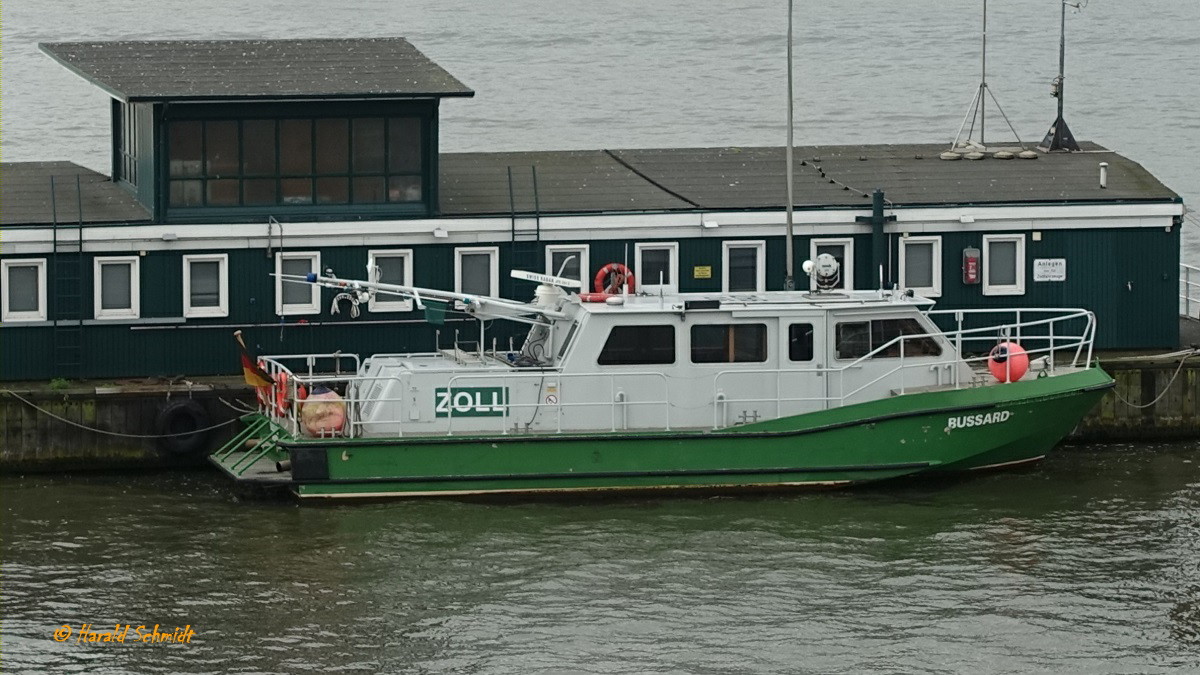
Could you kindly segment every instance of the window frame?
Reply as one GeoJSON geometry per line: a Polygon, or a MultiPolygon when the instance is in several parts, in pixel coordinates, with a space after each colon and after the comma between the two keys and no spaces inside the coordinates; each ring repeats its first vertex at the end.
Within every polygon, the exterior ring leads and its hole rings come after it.
{"type": "Polygon", "coordinates": [[[898,358],[910,359],[925,358],[941,358],[945,351],[943,346],[934,335],[913,316],[873,316],[865,318],[847,317],[838,317],[833,326],[833,344],[832,353],[835,361],[856,361],[866,358],[877,349],[888,343],[891,339],[884,339],[877,345],[875,337],[877,330],[881,330],[883,322],[898,322],[911,321],[920,332],[908,333],[900,332],[896,336],[925,336],[913,339],[927,341],[937,349],[936,354],[908,353],[908,348],[916,343],[904,341],[898,343],[899,349],[895,354],[884,353],[870,356],[871,360],[898,358]],[[865,324],[866,349],[862,354],[846,356],[842,356],[840,351],[843,344],[841,331],[842,327],[856,324],[865,324]]]}
{"type": "Polygon", "coordinates": [[[942,236],[909,236],[900,238],[899,257],[899,280],[901,288],[910,289],[922,296],[934,298],[941,296],[943,287],[942,262],[942,236]],[[907,283],[907,257],[906,250],[909,245],[924,245],[932,243],[932,254],[931,261],[932,271],[931,278],[933,285],[929,287],[910,287],[907,283]]]}
{"type": "Polygon", "coordinates": [[[636,281],[636,291],[652,294],[675,294],[679,292],[679,242],[641,242],[635,244],[635,260],[634,273],[636,281]],[[643,282],[642,266],[643,262],[643,252],[649,250],[658,250],[664,249],[669,251],[668,262],[668,267],[674,274],[674,281],[666,284],[648,284],[643,282]]]}
{"type": "MultiPolygon", "coordinates": [[[[320,287],[316,284],[310,284],[310,302],[305,304],[294,304],[285,306],[283,302],[283,279],[276,275],[275,280],[275,315],[280,316],[297,316],[319,314],[321,310],[321,302],[320,287]]],[[[284,260],[301,259],[308,259],[313,262],[312,269],[319,275],[321,271],[321,253],[317,251],[278,251],[275,258],[275,271],[277,275],[282,273],[282,264],[284,260]]]]}
{"type": "Polygon", "coordinates": [[[546,245],[545,250],[545,264],[546,274],[553,276],[557,274],[557,270],[553,266],[553,254],[558,253],[575,253],[579,256],[580,268],[580,280],[581,286],[579,291],[585,293],[591,291],[590,250],[590,244],[568,244],[566,245],[546,245]]]}
{"type": "MultiPolygon", "coordinates": [[[[596,365],[603,368],[622,367],[628,367],[643,368],[649,365],[676,365],[680,360],[679,334],[674,323],[649,323],[647,324],[611,324],[605,339],[596,355],[596,365]],[[668,330],[672,336],[669,343],[671,351],[671,360],[647,360],[617,363],[607,362],[603,360],[610,341],[616,331],[626,329],[638,330],[639,329],[659,328],[668,330]]],[[[639,346],[645,346],[646,341],[639,341],[639,346]]],[[[646,350],[645,354],[654,354],[653,350],[646,350]]]]}
{"type": "Polygon", "coordinates": [[[760,293],[766,291],[766,240],[732,240],[723,242],[722,249],[722,292],[753,292],[760,293]],[[756,250],[756,287],[754,291],[730,291],[730,251],[737,248],[747,248],[756,250]]]}
{"type": "Polygon", "coordinates": [[[383,109],[361,111],[318,111],[308,114],[263,117],[254,113],[208,115],[200,113],[168,121],[165,132],[166,174],[165,196],[169,210],[255,208],[262,210],[284,208],[326,209],[365,208],[371,209],[400,208],[425,209],[430,202],[431,145],[435,144],[435,123],[427,110],[383,109]],[[247,168],[248,142],[247,123],[269,122],[272,128],[263,135],[273,139],[274,169],[266,174],[247,168]],[[360,168],[356,162],[356,134],[367,132],[359,120],[382,120],[383,168],[360,168]],[[310,159],[308,169],[292,171],[282,163],[284,144],[291,139],[283,129],[283,122],[307,123],[307,149],[310,159]],[[209,163],[209,147],[221,138],[219,125],[233,124],[233,170],[215,173],[209,163]],[[173,169],[171,163],[190,161],[176,155],[176,148],[171,139],[177,124],[180,133],[191,132],[199,142],[198,167],[173,169]],[[326,137],[335,147],[345,145],[347,160],[345,167],[320,167],[315,160],[321,156],[318,145],[326,137]],[[274,199],[268,202],[247,198],[247,181],[274,182],[274,199]],[[364,199],[356,185],[358,180],[382,179],[382,196],[378,199],[364,199]],[[233,189],[234,198],[229,203],[210,199],[210,183],[222,180],[232,182],[225,187],[233,189]],[[308,182],[307,201],[289,201],[285,195],[287,181],[308,182]],[[393,187],[418,185],[418,198],[392,197],[393,187]],[[322,182],[330,183],[344,181],[344,199],[340,189],[323,192],[322,182]],[[416,140],[399,156],[393,157],[393,150],[406,144],[397,141],[416,140]],[[328,125],[346,124],[344,134],[330,126],[321,131],[322,122],[328,125]],[[194,202],[189,203],[186,190],[199,189],[194,202]],[[411,155],[419,159],[416,166],[407,166],[403,161],[411,155]],[[177,183],[180,196],[178,202],[171,196],[177,183]],[[326,201],[319,199],[323,194],[334,196],[326,201]],[[416,132],[415,138],[406,138],[405,133],[416,132]],[[196,129],[185,129],[185,125],[198,125],[196,129]]]}
{"type": "Polygon", "coordinates": [[[1027,272],[1025,250],[1025,235],[1021,233],[1011,233],[1007,234],[983,234],[982,253],[982,261],[983,265],[982,276],[982,294],[986,296],[1005,296],[1024,295],[1027,272]],[[991,284],[989,280],[991,260],[991,244],[1000,242],[1016,242],[1015,263],[1015,284],[991,284]]]}
{"type": "MultiPolygon", "coordinates": [[[[850,237],[842,237],[840,238],[815,238],[810,240],[810,252],[809,259],[815,261],[818,254],[818,247],[840,245],[844,246],[844,264],[840,272],[844,287],[833,290],[844,291],[854,291],[854,239],[850,237]]],[[[817,291],[815,276],[809,274],[809,291],[817,291]]]]}
{"type": "Polygon", "coordinates": [[[140,318],[140,256],[136,255],[128,256],[96,256],[93,260],[93,317],[98,320],[127,320],[140,318]],[[130,268],[130,307],[119,309],[102,309],[102,266],[110,264],[127,264],[130,268]]]}
{"type": "Polygon", "coordinates": [[[810,320],[792,318],[786,325],[787,351],[789,363],[810,363],[816,360],[816,338],[817,324],[815,320],[810,320]],[[809,356],[807,359],[799,359],[793,358],[794,354],[793,346],[794,336],[793,338],[794,329],[801,326],[808,326],[808,339],[807,343],[809,356]]]}
{"type": "Polygon", "coordinates": [[[183,276],[183,314],[185,318],[220,318],[229,316],[228,291],[228,253],[219,254],[188,254],[182,256],[183,276]],[[218,262],[218,286],[219,301],[217,307],[192,307],[191,302],[191,282],[190,265],[194,262],[218,262]]]}
{"type": "Polygon", "coordinates": [[[44,321],[48,320],[47,290],[48,281],[47,272],[47,263],[45,258],[23,258],[19,259],[0,260],[0,321],[6,322],[21,322],[44,321]],[[9,270],[15,267],[33,267],[37,269],[37,283],[38,309],[34,311],[16,311],[10,310],[10,281],[9,270]]]}
{"type": "Polygon", "coordinates": [[[688,359],[690,364],[704,366],[715,365],[732,366],[736,364],[750,364],[760,366],[767,363],[771,360],[771,348],[770,327],[766,321],[731,321],[708,323],[692,323],[688,332],[688,359]],[[713,327],[717,327],[725,329],[722,336],[723,345],[721,350],[726,357],[733,357],[726,360],[715,359],[711,360],[697,359],[697,330],[709,329],[713,327]],[[761,354],[762,359],[748,359],[740,360],[736,358],[736,336],[739,327],[748,327],[762,330],[756,330],[756,338],[760,338],[761,354]],[[732,347],[733,354],[729,353],[732,347]]]}
{"type": "MultiPolygon", "coordinates": [[[[404,278],[401,285],[413,286],[413,249],[370,249],[368,253],[369,281],[377,282],[376,271],[376,258],[404,258],[404,278]]],[[[380,300],[373,292],[368,303],[368,310],[372,312],[408,312],[413,310],[413,302],[411,298],[403,300],[380,300]]]]}
{"type": "MultiPolygon", "coordinates": [[[[486,295],[495,297],[499,296],[499,246],[488,246],[486,247],[458,247],[454,249],[455,254],[454,267],[454,288],[456,294],[464,294],[462,287],[462,260],[464,254],[480,254],[485,253],[490,256],[489,275],[489,291],[486,295]]],[[[460,309],[464,306],[462,302],[456,300],[455,307],[460,309]]]]}

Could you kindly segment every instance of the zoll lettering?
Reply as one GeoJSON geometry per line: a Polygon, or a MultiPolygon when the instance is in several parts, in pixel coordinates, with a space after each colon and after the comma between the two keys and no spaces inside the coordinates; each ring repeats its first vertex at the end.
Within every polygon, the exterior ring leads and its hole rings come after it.
{"type": "Polygon", "coordinates": [[[435,390],[435,413],[437,417],[503,416],[508,396],[506,388],[497,387],[439,389],[435,390]]]}
{"type": "Polygon", "coordinates": [[[990,413],[960,416],[948,418],[946,429],[948,430],[969,428],[1005,422],[1011,417],[1011,411],[1006,410],[990,413]]]}

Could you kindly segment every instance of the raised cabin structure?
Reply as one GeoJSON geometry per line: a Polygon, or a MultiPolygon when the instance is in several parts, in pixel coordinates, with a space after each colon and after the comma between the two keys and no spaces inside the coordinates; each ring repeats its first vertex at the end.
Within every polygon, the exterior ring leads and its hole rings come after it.
{"type": "MultiPolygon", "coordinates": [[[[42,51],[112,95],[112,168],[109,176],[63,161],[3,164],[0,271],[0,379],[27,379],[233,373],[238,369],[232,331],[243,328],[255,352],[409,352],[474,338],[475,326],[450,316],[444,326],[431,325],[406,301],[375,300],[356,318],[330,313],[331,291],[277,283],[269,274],[333,270],[342,277],[362,277],[369,263],[377,279],[525,299],[534,286],[507,276],[514,267],[590,279],[605,262],[627,262],[642,292],[780,290],[784,281],[784,148],[699,148],[467,153],[440,154],[438,112],[442,97],[472,97],[472,91],[401,38],[372,39],[47,43],[42,51]]],[[[842,261],[843,287],[861,290],[897,284],[938,300],[938,308],[1007,306],[1088,308],[1097,312],[1101,348],[1173,348],[1178,344],[1177,298],[1182,200],[1136,162],[1090,142],[1080,152],[1039,154],[1037,159],[940,160],[944,144],[796,147],[795,254],[798,286],[808,285],[799,262],[826,251],[842,261]]]]}

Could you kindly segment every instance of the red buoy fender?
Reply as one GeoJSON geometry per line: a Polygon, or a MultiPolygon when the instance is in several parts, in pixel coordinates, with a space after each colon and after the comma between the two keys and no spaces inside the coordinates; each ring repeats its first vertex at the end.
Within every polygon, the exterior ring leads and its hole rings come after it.
{"type": "Polygon", "coordinates": [[[991,350],[988,360],[988,366],[990,373],[1000,382],[1015,382],[1021,379],[1027,372],[1030,364],[1030,359],[1025,349],[1015,342],[1007,341],[997,345],[991,350]]]}
{"type": "Polygon", "coordinates": [[[593,285],[595,293],[614,294],[620,293],[622,285],[626,285],[629,293],[635,293],[635,282],[633,272],[625,264],[612,262],[605,265],[596,274],[593,285]],[[609,275],[615,273],[615,277],[610,284],[609,275]]]}
{"type": "Polygon", "coordinates": [[[613,295],[608,293],[599,292],[595,293],[579,293],[580,302],[599,303],[605,302],[609,297],[613,297],[613,295]]]}

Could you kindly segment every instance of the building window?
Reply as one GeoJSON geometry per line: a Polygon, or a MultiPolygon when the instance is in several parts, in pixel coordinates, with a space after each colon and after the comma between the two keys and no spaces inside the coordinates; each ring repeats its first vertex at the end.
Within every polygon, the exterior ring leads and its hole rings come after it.
{"type": "MultiPolygon", "coordinates": [[[[373,282],[409,286],[413,285],[412,251],[408,249],[400,250],[368,250],[369,280],[373,282]]],[[[371,312],[396,312],[411,311],[414,305],[410,298],[375,290],[367,306],[371,312]]]]}
{"type": "Polygon", "coordinates": [[[941,295],[942,279],[941,237],[934,236],[922,237],[905,237],[900,239],[899,262],[899,278],[901,288],[912,289],[915,293],[928,297],[937,297],[941,295]]]}
{"type": "Polygon", "coordinates": [[[590,292],[591,288],[589,249],[589,245],[547,245],[546,250],[546,274],[574,280],[579,280],[581,284],[580,292],[590,292]]]}
{"type": "Polygon", "coordinates": [[[691,327],[691,362],[696,363],[712,363],[763,362],[767,361],[767,328],[765,324],[700,324],[691,327]]]}
{"type": "MultiPolygon", "coordinates": [[[[275,311],[278,316],[320,314],[320,287],[315,284],[290,281],[285,281],[277,275],[275,283],[275,311]]],[[[320,252],[277,252],[275,266],[277,274],[301,276],[320,272],[320,252]]]]}
{"type": "Polygon", "coordinates": [[[114,177],[136,187],[138,183],[138,160],[141,152],[138,130],[146,121],[147,113],[145,104],[129,104],[113,101],[114,118],[113,122],[114,146],[117,150],[114,177]]]}
{"type": "Polygon", "coordinates": [[[183,255],[183,305],[185,318],[228,317],[228,254],[209,254],[205,255],[183,255]]]}
{"type": "Polygon", "coordinates": [[[497,247],[455,248],[455,292],[467,295],[488,296],[496,296],[499,282],[499,253],[497,247]]]}
{"type": "MultiPolygon", "coordinates": [[[[840,275],[838,283],[833,288],[851,291],[854,287],[853,261],[854,255],[854,239],[844,238],[842,239],[814,239],[810,241],[810,259],[814,261],[820,254],[830,254],[836,259],[839,265],[840,275]]],[[[815,277],[810,277],[810,290],[817,290],[815,277]]]]}
{"type": "Polygon", "coordinates": [[[914,319],[910,318],[900,319],[878,319],[867,321],[838,323],[835,328],[836,338],[836,353],[838,359],[859,359],[886,345],[886,349],[872,355],[872,358],[896,358],[901,356],[903,346],[903,357],[938,356],[942,354],[942,348],[934,338],[927,335],[927,331],[914,319]],[[887,345],[900,336],[920,336],[897,341],[893,344],[887,345]]]}
{"type": "Polygon", "coordinates": [[[813,325],[808,323],[789,325],[789,359],[794,362],[803,362],[812,361],[814,357],[814,334],[813,325]]]}
{"type": "Polygon", "coordinates": [[[635,274],[637,290],[653,294],[664,293],[677,293],[679,288],[677,276],[678,264],[678,243],[635,243],[635,274]]]}
{"type": "Polygon", "coordinates": [[[96,257],[94,261],[94,315],[96,319],[137,319],[140,315],[140,258],[136,256],[96,257]]]}
{"type": "Polygon", "coordinates": [[[675,328],[671,325],[619,325],[612,328],[598,358],[598,365],[638,365],[671,364],[675,362],[675,328]]]}
{"type": "Polygon", "coordinates": [[[426,196],[423,183],[425,130],[423,120],[417,117],[323,117],[309,118],[224,120],[179,120],[169,123],[169,204],[173,207],[421,203],[426,196]]]}
{"type": "Polygon", "coordinates": [[[0,309],[0,320],[5,322],[42,321],[47,320],[47,303],[46,294],[47,280],[45,259],[0,260],[0,285],[2,305],[0,309]]]}
{"type": "Polygon", "coordinates": [[[983,270],[984,278],[983,295],[1022,295],[1025,291],[1025,238],[1023,234],[1014,235],[983,235],[983,270]]]}
{"type": "Polygon", "coordinates": [[[765,262],[765,241],[730,241],[723,244],[722,289],[727,292],[762,292],[766,290],[765,262]]]}

